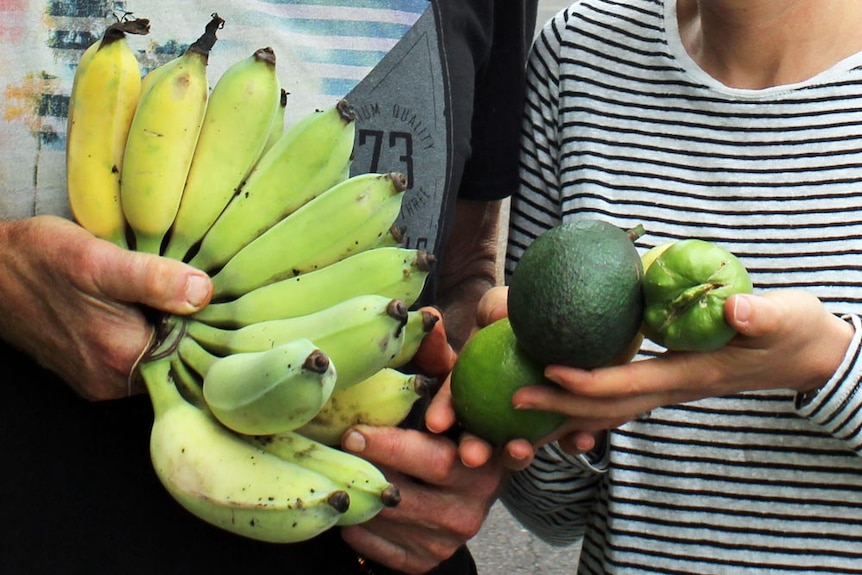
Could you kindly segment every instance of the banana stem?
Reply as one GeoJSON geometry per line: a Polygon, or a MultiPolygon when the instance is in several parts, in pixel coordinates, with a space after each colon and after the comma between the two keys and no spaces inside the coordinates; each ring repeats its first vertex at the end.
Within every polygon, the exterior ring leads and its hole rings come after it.
{"type": "Polygon", "coordinates": [[[156,418],[180,403],[185,401],[180,394],[170,376],[170,357],[145,363],[140,366],[140,374],[147,388],[156,418]]]}
{"type": "Polygon", "coordinates": [[[187,325],[187,331],[188,335],[201,345],[210,350],[216,350],[217,353],[224,353],[219,350],[226,350],[223,352],[228,354],[232,331],[214,327],[198,321],[190,320],[187,325]]]}
{"type": "Polygon", "coordinates": [[[182,360],[201,377],[204,378],[209,369],[220,359],[209,352],[191,337],[183,337],[180,341],[178,347],[178,352],[182,360]]]}

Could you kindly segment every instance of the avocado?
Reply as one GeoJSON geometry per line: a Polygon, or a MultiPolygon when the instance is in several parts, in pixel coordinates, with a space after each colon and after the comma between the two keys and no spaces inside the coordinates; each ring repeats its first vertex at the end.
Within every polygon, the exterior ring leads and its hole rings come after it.
{"type": "Polygon", "coordinates": [[[509,281],[508,312],[513,332],[527,353],[543,365],[556,364],[586,369],[607,365],[623,353],[639,332],[643,316],[644,302],[642,288],[643,266],[633,241],[643,233],[642,226],[628,232],[602,220],[580,219],[565,222],[543,233],[526,248],[509,281]]]}

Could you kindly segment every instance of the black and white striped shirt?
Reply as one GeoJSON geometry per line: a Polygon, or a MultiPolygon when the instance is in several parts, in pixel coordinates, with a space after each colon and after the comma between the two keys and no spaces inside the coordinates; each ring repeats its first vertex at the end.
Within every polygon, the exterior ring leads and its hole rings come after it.
{"type": "MultiPolygon", "coordinates": [[[[818,296],[831,312],[847,316],[856,325],[856,335],[842,365],[812,402],[799,408],[793,391],[754,392],[656,409],[649,418],[628,423],[610,434],[608,452],[596,461],[567,455],[552,445],[542,448],[531,468],[514,476],[502,498],[505,504],[527,526],[548,541],[563,544],[584,538],[579,573],[746,574],[862,574],[862,392],[862,329],[857,316],[862,313],[862,54],[857,54],[805,82],[759,90],[731,89],[708,76],[689,57],[680,42],[674,0],[580,0],[551,20],[536,40],[528,71],[528,99],[522,153],[522,187],[512,204],[507,270],[510,274],[524,248],[542,232],[568,218],[600,218],[627,229],[642,223],[648,233],[637,243],[641,250],[672,240],[697,237],[718,243],[742,258],[758,291],[800,287],[818,296]]],[[[643,357],[660,351],[647,345],[643,357]]]]}

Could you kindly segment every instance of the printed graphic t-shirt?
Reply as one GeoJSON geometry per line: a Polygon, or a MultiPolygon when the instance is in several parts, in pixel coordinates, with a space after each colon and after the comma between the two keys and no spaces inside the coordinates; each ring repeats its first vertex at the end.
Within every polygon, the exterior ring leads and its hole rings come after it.
{"type": "MultiPolygon", "coordinates": [[[[145,71],[177,56],[202,33],[213,11],[226,21],[208,61],[211,86],[230,64],[267,45],[275,50],[280,80],[289,94],[287,124],[347,96],[359,113],[353,172],[399,171],[411,178],[399,222],[407,227],[407,245],[441,253],[456,197],[496,200],[512,192],[517,182],[517,134],[521,116],[524,56],[534,28],[535,1],[507,5],[491,0],[349,0],[173,2],[158,0],[116,2],[19,0],[0,3],[0,133],[0,218],[20,218],[43,213],[70,217],[64,189],[65,119],[75,64],[84,48],[97,39],[114,15],[128,12],[152,22],[149,35],[128,37],[145,71]]],[[[331,575],[356,572],[356,559],[334,530],[308,543],[286,546],[262,544],[220,531],[191,516],[169,497],[152,472],[148,450],[152,412],[147,397],[93,404],[76,397],[64,384],[5,345],[0,345],[0,378],[8,392],[0,409],[0,447],[15,463],[0,473],[5,516],[14,528],[0,540],[0,573],[195,573],[264,566],[295,574],[316,573],[331,575]]],[[[463,573],[469,560],[455,563],[441,573],[463,573]]]]}

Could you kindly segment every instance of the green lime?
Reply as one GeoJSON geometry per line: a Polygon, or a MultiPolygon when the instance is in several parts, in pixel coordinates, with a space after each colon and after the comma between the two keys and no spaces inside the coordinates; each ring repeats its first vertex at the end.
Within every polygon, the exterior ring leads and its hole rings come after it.
{"type": "Polygon", "coordinates": [[[713,243],[697,239],[686,239],[674,243],[664,250],[646,270],[643,280],[643,288],[645,301],[643,331],[647,338],[670,350],[687,351],[707,351],[717,349],[727,344],[736,332],[725,320],[724,304],[731,295],[739,293],[752,293],[753,287],[749,274],[740,260],[729,251],[713,243]]]}
{"type": "Polygon", "coordinates": [[[451,376],[451,391],[454,410],[460,422],[466,430],[495,445],[502,445],[513,439],[522,438],[534,442],[548,435],[563,423],[565,416],[558,413],[535,410],[518,410],[513,407],[512,396],[521,387],[531,385],[555,385],[544,377],[542,365],[531,358],[517,342],[508,319],[504,318],[477,331],[464,347],[453,369],[451,376]]]}

